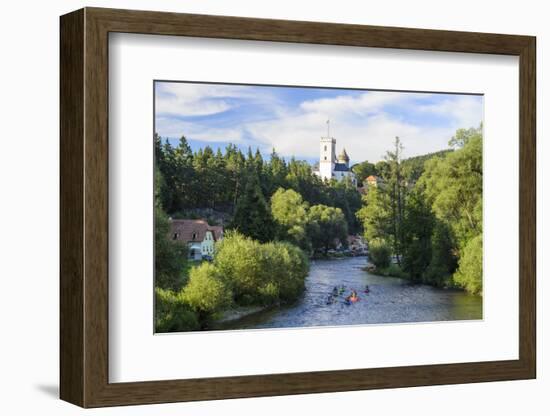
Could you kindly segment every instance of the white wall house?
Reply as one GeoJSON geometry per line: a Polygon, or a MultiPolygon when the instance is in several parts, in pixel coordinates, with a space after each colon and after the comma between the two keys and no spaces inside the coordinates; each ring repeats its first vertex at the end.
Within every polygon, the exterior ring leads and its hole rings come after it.
{"type": "Polygon", "coordinates": [[[172,220],[171,225],[172,239],[186,243],[188,247],[188,253],[189,259],[196,260],[200,260],[205,256],[213,257],[215,252],[215,242],[223,239],[223,227],[219,226],[211,226],[204,220],[190,220],[185,219],[181,220],[172,220]]]}

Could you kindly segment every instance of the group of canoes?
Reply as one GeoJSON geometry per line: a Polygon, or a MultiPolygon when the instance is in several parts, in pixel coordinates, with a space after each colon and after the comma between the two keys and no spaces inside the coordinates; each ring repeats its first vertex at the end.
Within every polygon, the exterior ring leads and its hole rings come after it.
{"type": "MultiPolygon", "coordinates": [[[[344,294],[347,288],[343,285],[339,286],[334,286],[333,290],[327,297],[326,304],[328,305],[332,304],[336,302],[338,297],[344,294]]],[[[354,303],[359,301],[360,299],[356,290],[352,289],[350,294],[344,298],[344,304],[350,305],[354,303]]],[[[368,294],[370,293],[370,289],[367,284],[363,292],[363,293],[368,294]]]]}

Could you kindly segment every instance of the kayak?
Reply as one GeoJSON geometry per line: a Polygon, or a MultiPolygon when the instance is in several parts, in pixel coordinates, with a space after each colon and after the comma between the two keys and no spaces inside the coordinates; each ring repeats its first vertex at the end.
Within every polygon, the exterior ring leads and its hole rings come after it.
{"type": "Polygon", "coordinates": [[[354,298],[349,297],[345,299],[346,304],[350,305],[351,304],[359,301],[360,299],[361,298],[357,297],[354,298]]]}

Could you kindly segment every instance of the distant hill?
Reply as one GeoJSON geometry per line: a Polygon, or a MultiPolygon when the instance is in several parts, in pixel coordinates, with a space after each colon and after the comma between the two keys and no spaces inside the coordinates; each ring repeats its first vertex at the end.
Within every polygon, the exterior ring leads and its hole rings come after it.
{"type": "Polygon", "coordinates": [[[439,151],[418,156],[412,157],[402,160],[402,167],[406,173],[408,177],[412,182],[416,182],[422,174],[424,170],[424,166],[425,162],[435,157],[443,157],[447,154],[454,151],[451,149],[447,149],[445,150],[439,151]]]}

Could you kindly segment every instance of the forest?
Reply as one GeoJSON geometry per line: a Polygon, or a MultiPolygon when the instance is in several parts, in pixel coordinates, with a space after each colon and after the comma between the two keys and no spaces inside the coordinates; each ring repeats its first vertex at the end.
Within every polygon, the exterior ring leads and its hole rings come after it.
{"type": "Polygon", "coordinates": [[[363,198],[363,206],[356,215],[362,220],[364,234],[369,243],[370,260],[376,267],[379,273],[404,277],[413,281],[444,287],[460,287],[477,296],[482,294],[482,138],[482,126],[475,128],[457,130],[456,135],[449,141],[450,151],[438,153],[424,159],[401,160],[403,145],[397,137],[393,149],[387,152],[385,159],[388,168],[383,174],[383,185],[369,191],[363,198]],[[423,166],[418,170],[418,161],[423,162],[423,166]]]}

